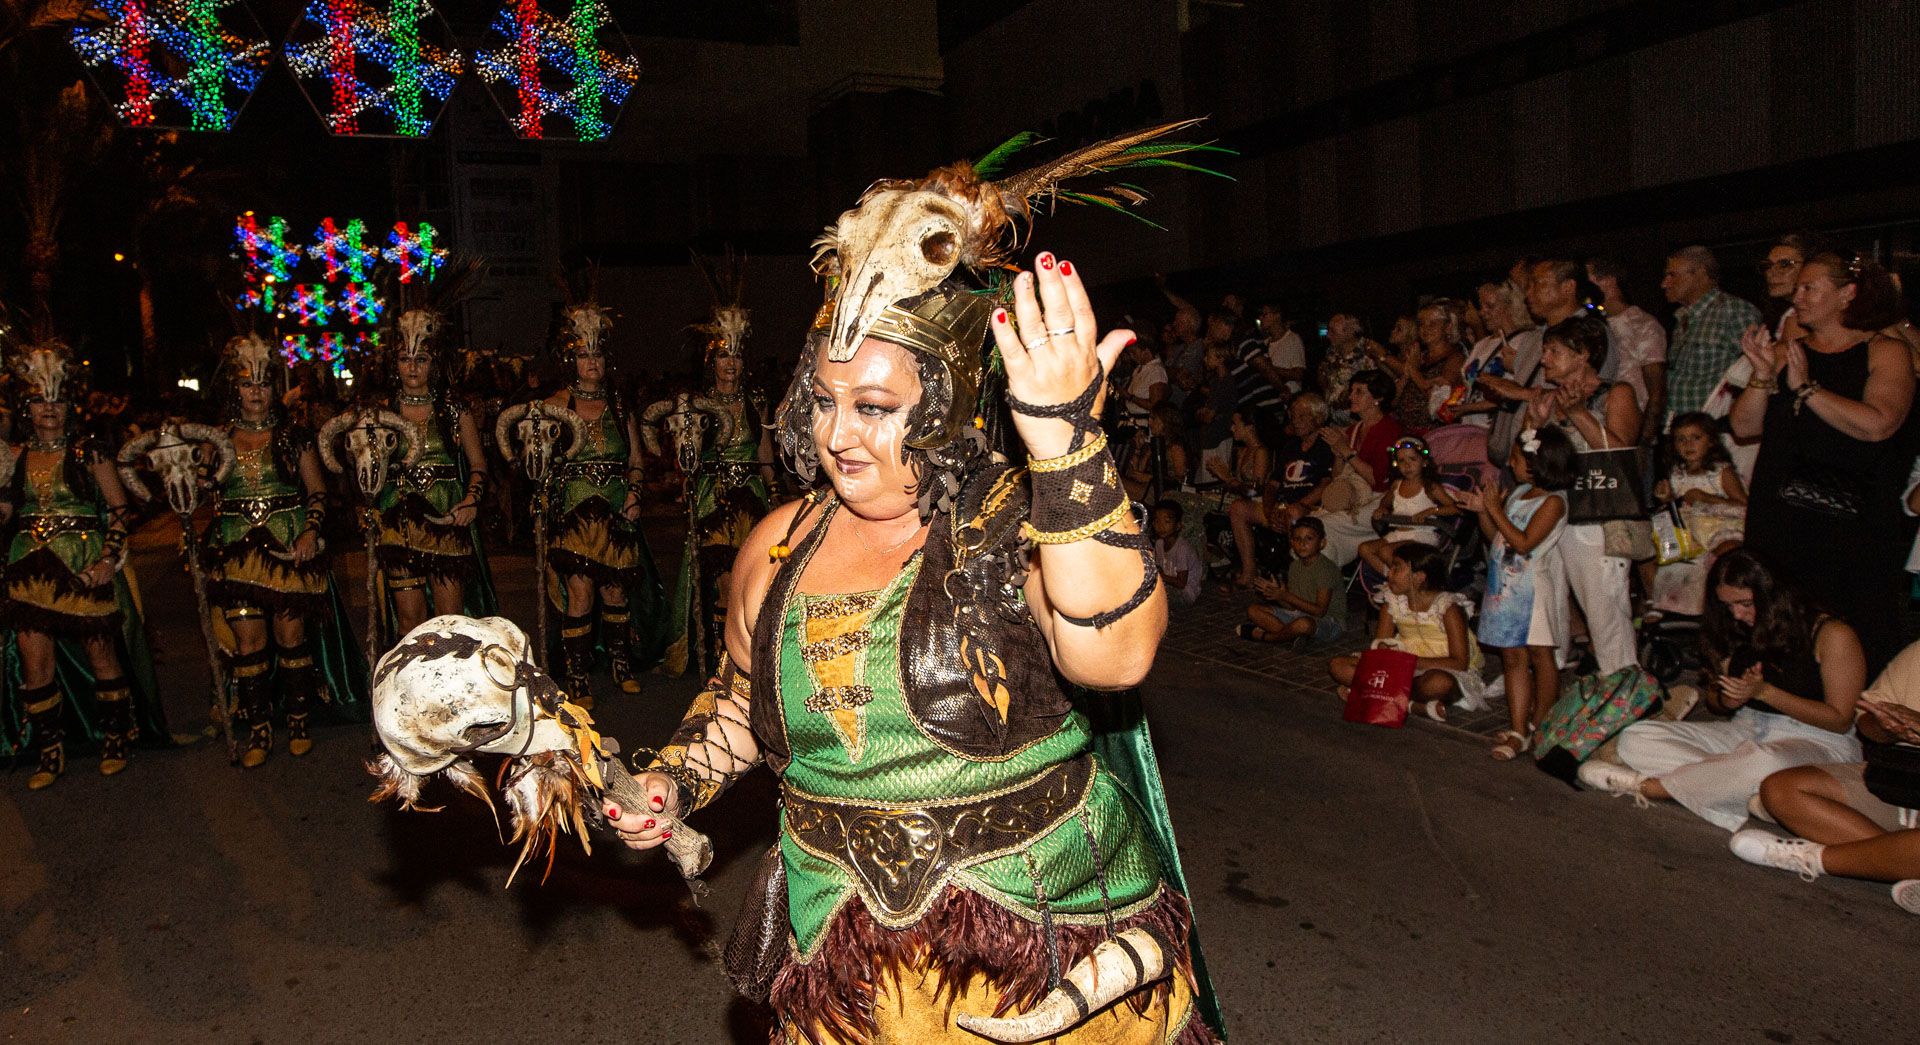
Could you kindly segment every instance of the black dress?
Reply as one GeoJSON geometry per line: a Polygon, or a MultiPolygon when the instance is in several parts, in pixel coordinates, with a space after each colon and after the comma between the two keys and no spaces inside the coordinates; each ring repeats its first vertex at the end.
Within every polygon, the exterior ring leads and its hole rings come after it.
{"type": "MultiPolygon", "coordinates": [[[[1795,395],[1783,382],[1768,401],[1760,452],[1755,466],[1745,527],[1745,544],[1798,582],[1823,608],[1851,624],[1860,636],[1871,673],[1876,673],[1902,648],[1909,577],[1904,568],[1914,529],[1901,504],[1916,445],[1913,411],[1894,436],[1878,443],[1858,440],[1829,425],[1809,406],[1794,412],[1795,395]]],[[[1825,354],[1806,348],[1810,378],[1831,392],[1857,401],[1863,397],[1869,370],[1870,342],[1864,341],[1839,353],[1825,354]]]]}

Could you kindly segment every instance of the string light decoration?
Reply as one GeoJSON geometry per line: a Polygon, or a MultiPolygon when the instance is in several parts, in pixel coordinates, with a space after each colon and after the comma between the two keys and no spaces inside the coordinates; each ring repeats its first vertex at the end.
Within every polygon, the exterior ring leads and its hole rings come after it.
{"type": "Polygon", "coordinates": [[[355,325],[376,325],[385,313],[386,305],[375,286],[367,283],[348,283],[343,286],[339,302],[340,307],[345,310],[348,323],[355,325]]]}
{"type": "Polygon", "coordinates": [[[333,218],[324,218],[315,235],[316,242],[309,253],[324,265],[326,270],[325,279],[332,283],[344,272],[353,282],[364,283],[369,280],[372,267],[381,260],[381,250],[376,246],[367,246],[364,242],[366,231],[365,222],[358,218],[350,220],[344,228],[336,228],[333,218]]]}
{"type": "Polygon", "coordinates": [[[286,310],[300,326],[325,326],[330,320],[336,308],[329,298],[327,285],[321,284],[300,284],[293,287],[293,291],[287,303],[286,310]]]}
{"type": "Polygon", "coordinates": [[[297,265],[304,252],[300,245],[287,243],[287,223],[284,218],[271,217],[264,229],[258,225],[253,212],[246,212],[236,223],[236,238],[251,271],[282,281],[288,280],[293,266],[297,265]]]}
{"type": "Polygon", "coordinates": [[[405,284],[422,275],[430,282],[445,263],[448,252],[434,245],[437,234],[435,227],[425,222],[420,222],[417,232],[410,232],[406,222],[397,222],[389,237],[389,248],[382,254],[386,260],[399,266],[398,281],[405,284]]]}
{"type": "Polygon", "coordinates": [[[639,62],[628,47],[604,0],[569,0],[565,17],[556,17],[535,0],[508,0],[490,23],[483,48],[476,52],[474,64],[519,137],[530,139],[569,139],[591,142],[605,140],[639,76],[639,62]]]}
{"type": "Polygon", "coordinates": [[[71,29],[68,40],[99,87],[110,98],[117,116],[129,126],[227,132],[267,68],[272,47],[245,0],[94,0],[90,9],[99,22],[71,29]]]}
{"type": "Polygon", "coordinates": [[[345,135],[423,137],[430,133],[464,69],[464,56],[450,45],[451,34],[429,0],[310,0],[283,47],[286,62],[308,99],[333,134],[345,135]]]}

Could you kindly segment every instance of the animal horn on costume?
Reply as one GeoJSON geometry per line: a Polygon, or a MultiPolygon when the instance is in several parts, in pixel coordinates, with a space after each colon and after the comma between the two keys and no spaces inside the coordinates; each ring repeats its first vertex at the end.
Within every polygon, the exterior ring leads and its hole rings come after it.
{"type": "Polygon", "coordinates": [[[1157,981],[1171,972],[1170,949],[1156,932],[1143,926],[1128,929],[1103,942],[1062,976],[1061,982],[1025,1014],[1015,1017],[993,1017],[964,1012],[954,1018],[961,1028],[1002,1043],[1028,1043],[1057,1038],[1102,1009],[1143,986],[1157,981]]]}
{"type": "Polygon", "coordinates": [[[674,409],[674,401],[670,399],[662,399],[648,406],[641,416],[641,435],[648,453],[656,457],[663,456],[663,450],[658,429],[659,424],[674,409]]]}
{"type": "Polygon", "coordinates": [[[215,449],[216,461],[211,480],[216,486],[223,483],[230,474],[236,462],[237,452],[230,439],[217,428],[203,424],[186,423],[177,426],[181,436],[190,441],[206,443],[215,449]]]}
{"type": "Polygon", "coordinates": [[[116,468],[123,487],[141,503],[151,500],[152,494],[138,475],[135,463],[142,458],[153,448],[161,431],[157,429],[138,435],[121,447],[116,459],[116,468]]]}
{"type": "Polygon", "coordinates": [[[713,416],[716,427],[715,441],[712,445],[721,446],[731,442],[735,434],[735,422],[730,412],[722,405],[716,401],[703,396],[695,396],[691,402],[693,408],[707,413],[713,416]]]}

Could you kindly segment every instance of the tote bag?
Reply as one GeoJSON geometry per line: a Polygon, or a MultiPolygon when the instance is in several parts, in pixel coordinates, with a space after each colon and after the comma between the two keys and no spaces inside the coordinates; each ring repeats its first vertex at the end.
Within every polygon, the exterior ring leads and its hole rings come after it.
{"type": "Polygon", "coordinates": [[[1343,717],[1347,721],[1399,729],[1407,718],[1418,657],[1404,651],[1388,649],[1368,649],[1361,654],[1348,694],[1343,717]]]}
{"type": "Polygon", "coordinates": [[[1569,524],[1597,523],[1618,520],[1646,520],[1649,512],[1641,497],[1640,451],[1638,447],[1613,448],[1608,444],[1604,427],[1602,448],[1578,452],[1576,478],[1567,493],[1569,524]]]}

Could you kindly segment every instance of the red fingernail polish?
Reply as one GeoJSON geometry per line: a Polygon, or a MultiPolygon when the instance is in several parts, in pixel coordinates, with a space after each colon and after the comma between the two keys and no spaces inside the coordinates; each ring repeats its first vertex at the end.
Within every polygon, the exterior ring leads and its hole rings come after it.
{"type": "Polygon", "coordinates": [[[1037,260],[1041,268],[1051,270],[1054,266],[1054,261],[1052,255],[1043,253],[1037,260]]]}
{"type": "Polygon", "coordinates": [[[1129,347],[1136,343],[1138,339],[1135,337],[1130,336],[1123,347],[1129,347]]]}
{"type": "Polygon", "coordinates": [[[664,809],[664,802],[662,798],[655,796],[650,799],[650,803],[656,811],[664,809]]]}
{"type": "Polygon", "coordinates": [[[655,826],[656,820],[650,819],[645,821],[641,830],[650,829],[655,826]]]}
{"type": "Polygon", "coordinates": [[[662,836],[663,840],[667,839],[671,839],[672,835],[672,831],[664,832],[662,836]]]}
{"type": "Polygon", "coordinates": [[[994,317],[996,323],[1003,324],[1007,322],[1007,312],[1003,309],[997,309],[994,317]]]}
{"type": "Polygon", "coordinates": [[[1072,274],[1071,263],[1064,260],[1060,262],[1060,272],[1063,276],[1072,274]]]}
{"type": "Polygon", "coordinates": [[[607,810],[607,817],[612,820],[618,820],[621,816],[621,809],[617,806],[609,806],[607,810]]]}

